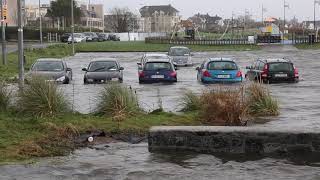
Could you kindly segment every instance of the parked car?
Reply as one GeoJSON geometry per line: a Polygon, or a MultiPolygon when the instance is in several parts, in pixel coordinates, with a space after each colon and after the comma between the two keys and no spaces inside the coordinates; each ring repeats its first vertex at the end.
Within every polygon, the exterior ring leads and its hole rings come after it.
{"type": "Polygon", "coordinates": [[[149,60],[163,59],[167,59],[171,61],[171,58],[166,54],[162,54],[158,53],[158,54],[151,53],[147,53],[143,55],[141,59],[140,63],[138,63],[138,68],[141,69],[142,69],[143,65],[149,60]]]}
{"type": "Polygon", "coordinates": [[[83,33],[86,38],[86,41],[89,42],[97,42],[99,39],[98,35],[96,33],[92,32],[85,32],[83,33]]]}
{"type": "Polygon", "coordinates": [[[232,83],[241,82],[243,81],[243,77],[242,72],[239,67],[234,60],[233,60],[229,58],[210,58],[202,63],[201,66],[196,68],[197,72],[197,79],[203,83],[221,83],[219,82],[225,83],[229,82],[232,83]]]}
{"type": "Polygon", "coordinates": [[[168,55],[172,58],[173,62],[174,62],[179,66],[191,66],[193,65],[192,58],[191,50],[190,49],[186,47],[177,46],[175,47],[171,47],[168,53],[168,55]]]}
{"type": "Polygon", "coordinates": [[[109,36],[107,33],[99,33],[98,36],[98,41],[100,42],[107,41],[109,36]]]}
{"type": "Polygon", "coordinates": [[[29,72],[27,73],[26,78],[27,79],[33,76],[40,76],[45,78],[51,81],[57,82],[58,83],[69,84],[72,79],[72,69],[67,66],[66,62],[60,59],[48,58],[44,58],[42,59],[38,59],[31,67],[29,72]]]}
{"type": "Polygon", "coordinates": [[[141,70],[138,71],[139,79],[139,83],[144,83],[163,82],[177,82],[177,74],[176,69],[172,62],[168,59],[152,59],[146,61],[141,70]]]}
{"type": "Polygon", "coordinates": [[[61,42],[67,43],[69,38],[71,35],[71,33],[64,33],[61,37],[61,42]]]}
{"type": "Polygon", "coordinates": [[[123,81],[123,72],[124,68],[120,66],[119,62],[115,59],[107,58],[100,58],[94,60],[89,64],[88,68],[84,68],[81,70],[85,71],[84,78],[84,84],[93,83],[104,83],[108,81],[116,80],[120,82],[121,84],[123,81]]]}
{"type": "MultiPolygon", "coordinates": [[[[74,43],[77,43],[86,42],[86,37],[81,33],[74,33],[74,43]]],[[[72,35],[68,38],[68,42],[69,44],[72,43],[72,35]]]]}
{"type": "Polygon", "coordinates": [[[108,41],[120,41],[120,37],[116,36],[118,35],[113,34],[109,34],[108,39],[108,41]]]}
{"type": "Polygon", "coordinates": [[[249,80],[253,80],[260,81],[264,83],[268,83],[287,82],[298,82],[299,80],[299,75],[298,70],[291,61],[284,59],[259,59],[252,63],[254,64],[245,68],[248,69],[246,76],[249,80]]]}

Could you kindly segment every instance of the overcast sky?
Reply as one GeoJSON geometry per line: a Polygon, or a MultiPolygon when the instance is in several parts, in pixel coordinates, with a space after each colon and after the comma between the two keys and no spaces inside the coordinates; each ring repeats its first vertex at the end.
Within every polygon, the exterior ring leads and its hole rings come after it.
{"type": "MultiPolygon", "coordinates": [[[[199,12],[202,13],[208,13],[212,15],[218,15],[224,18],[230,18],[233,11],[235,15],[243,15],[246,9],[248,10],[254,19],[261,20],[262,3],[266,9],[265,16],[279,17],[283,18],[283,0],[193,0],[195,1],[189,0],[91,0],[91,3],[103,3],[107,14],[113,7],[128,7],[133,11],[137,12],[140,7],[146,5],[163,5],[172,4],[175,8],[179,10],[181,15],[185,18],[189,17],[199,12]]],[[[286,0],[290,7],[287,11],[286,15],[287,17],[286,19],[292,18],[295,16],[300,20],[298,21],[307,20],[313,20],[313,4],[314,0],[286,0]]],[[[320,6],[317,6],[317,18],[320,19],[320,6]]],[[[38,0],[26,0],[26,3],[32,3],[34,4],[38,2],[38,0]]],[[[48,3],[50,0],[41,0],[42,3],[48,3]]],[[[88,2],[90,0],[81,0],[84,2],[88,2]]]]}

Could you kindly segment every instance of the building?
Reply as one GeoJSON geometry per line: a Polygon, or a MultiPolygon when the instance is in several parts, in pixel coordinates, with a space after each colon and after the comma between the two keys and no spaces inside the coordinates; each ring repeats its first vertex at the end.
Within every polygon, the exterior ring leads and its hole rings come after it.
{"type": "MultiPolygon", "coordinates": [[[[39,9],[39,5],[26,5],[25,10],[26,25],[29,26],[36,26],[39,22],[38,23],[40,16],[39,9]]],[[[47,13],[49,7],[50,9],[50,5],[48,4],[41,4],[40,8],[41,12],[41,17],[44,18],[47,13]]]]}
{"type": "Polygon", "coordinates": [[[181,18],[179,15],[179,11],[170,5],[162,5],[158,6],[145,6],[140,9],[141,18],[139,22],[140,31],[145,32],[172,32],[174,29],[175,25],[179,24],[181,20],[181,18]]]}
{"type": "MultiPolygon", "coordinates": [[[[17,0],[3,0],[4,8],[6,9],[6,13],[3,15],[7,17],[6,18],[5,22],[7,26],[16,26],[18,25],[17,4],[17,0]]],[[[25,6],[25,0],[21,0],[22,10],[25,6]]],[[[23,9],[22,15],[23,17],[24,15],[24,10],[23,9]]]]}
{"type": "Polygon", "coordinates": [[[314,21],[304,21],[303,20],[302,25],[304,29],[314,30],[316,26],[316,29],[320,29],[320,21],[316,21],[315,23],[317,24],[315,26],[314,21]]]}
{"type": "Polygon", "coordinates": [[[104,6],[101,4],[91,4],[89,5],[82,5],[80,6],[82,13],[81,22],[81,26],[86,27],[90,27],[90,26],[95,29],[104,30],[104,6]]]}

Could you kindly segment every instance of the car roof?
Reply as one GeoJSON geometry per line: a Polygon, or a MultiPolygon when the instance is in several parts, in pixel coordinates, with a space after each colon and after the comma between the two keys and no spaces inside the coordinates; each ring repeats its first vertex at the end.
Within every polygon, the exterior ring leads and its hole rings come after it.
{"type": "Polygon", "coordinates": [[[179,49],[177,48],[182,49],[190,49],[188,47],[182,46],[174,46],[170,48],[171,50],[171,48],[174,49],[179,49]]]}
{"type": "Polygon", "coordinates": [[[171,63],[170,59],[148,59],[146,62],[146,63],[151,62],[166,62],[171,63]]]}
{"type": "Polygon", "coordinates": [[[39,58],[41,59],[37,59],[36,62],[40,62],[49,61],[58,61],[63,62],[63,60],[62,59],[54,58],[39,58]]]}
{"type": "Polygon", "coordinates": [[[169,55],[165,54],[155,53],[153,54],[149,53],[144,55],[147,57],[154,56],[159,56],[163,57],[166,56],[166,57],[169,55]]]}
{"type": "Polygon", "coordinates": [[[218,58],[210,58],[207,60],[208,62],[217,61],[226,61],[235,62],[234,59],[230,58],[227,58],[222,57],[218,58]]]}
{"type": "Polygon", "coordinates": [[[92,62],[105,62],[112,61],[116,62],[118,61],[114,58],[96,58],[91,61],[92,62]]]}
{"type": "Polygon", "coordinates": [[[286,59],[280,58],[269,58],[267,59],[258,59],[266,63],[283,62],[290,63],[291,63],[291,61],[286,59]]]}

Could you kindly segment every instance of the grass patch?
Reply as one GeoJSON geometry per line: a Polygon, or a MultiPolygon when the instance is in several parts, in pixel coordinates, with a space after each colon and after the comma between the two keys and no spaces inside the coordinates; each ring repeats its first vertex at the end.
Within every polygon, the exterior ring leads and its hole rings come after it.
{"type": "Polygon", "coordinates": [[[19,92],[18,107],[18,111],[25,114],[40,118],[43,117],[52,117],[62,113],[70,111],[68,104],[63,95],[58,89],[56,84],[53,82],[49,82],[42,78],[35,76],[28,80],[28,83],[23,90],[24,91],[19,92]]]}
{"type": "Polygon", "coordinates": [[[8,89],[7,86],[7,85],[4,81],[0,81],[0,112],[4,112],[8,110],[10,102],[11,94],[8,89]]]}
{"type": "Polygon", "coordinates": [[[296,48],[304,50],[310,49],[311,50],[315,50],[320,49],[320,43],[316,43],[311,45],[309,44],[298,44],[294,45],[296,48]]]}
{"type": "Polygon", "coordinates": [[[185,112],[196,111],[200,110],[201,106],[201,102],[200,97],[191,91],[188,91],[183,95],[182,100],[182,104],[183,108],[182,111],[185,112]]]}

